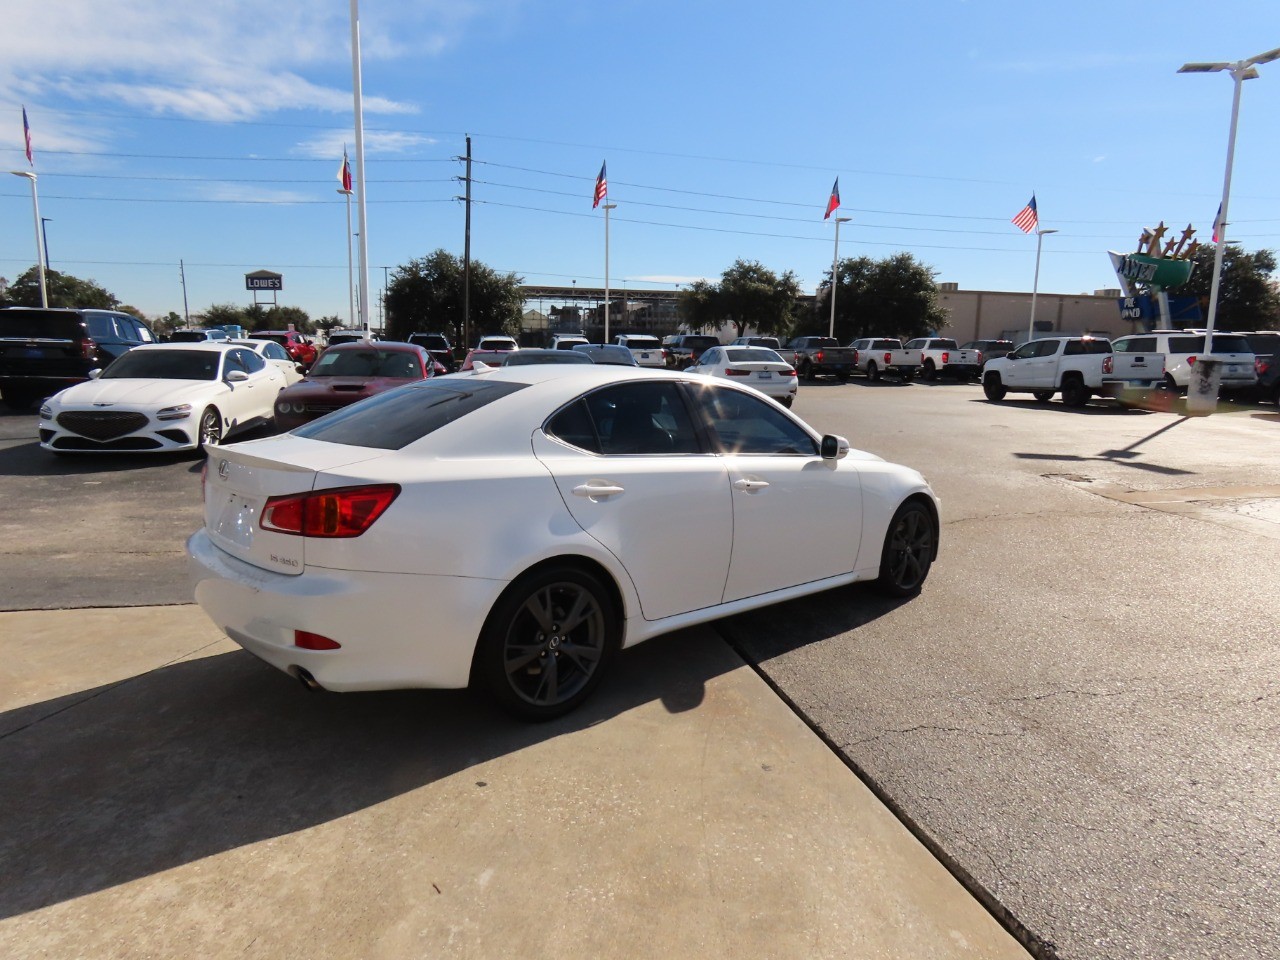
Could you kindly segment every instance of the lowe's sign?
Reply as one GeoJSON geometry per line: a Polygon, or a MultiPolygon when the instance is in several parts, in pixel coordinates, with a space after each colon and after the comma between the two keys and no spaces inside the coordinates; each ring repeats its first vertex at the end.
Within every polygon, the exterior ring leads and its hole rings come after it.
{"type": "Polygon", "coordinates": [[[283,290],[282,274],[264,270],[260,270],[245,275],[246,290],[283,290]]]}

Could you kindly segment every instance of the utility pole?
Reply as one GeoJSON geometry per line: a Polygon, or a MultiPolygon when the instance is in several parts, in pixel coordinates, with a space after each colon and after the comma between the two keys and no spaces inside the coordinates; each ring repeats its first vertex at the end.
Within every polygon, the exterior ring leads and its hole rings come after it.
{"type": "Polygon", "coordinates": [[[467,134],[466,139],[466,196],[465,219],[464,258],[464,293],[463,334],[464,347],[470,344],[470,329],[469,306],[470,280],[471,207],[472,163],[471,139],[467,134]]]}

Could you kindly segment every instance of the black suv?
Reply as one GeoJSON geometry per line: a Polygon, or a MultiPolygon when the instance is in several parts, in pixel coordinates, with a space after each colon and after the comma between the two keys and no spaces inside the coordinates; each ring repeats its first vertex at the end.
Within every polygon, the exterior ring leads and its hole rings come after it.
{"type": "Polygon", "coordinates": [[[0,310],[0,392],[6,405],[15,410],[27,410],[32,403],[77,383],[87,381],[91,370],[106,367],[118,357],[139,344],[157,342],[148,325],[132,316],[117,311],[94,309],[8,307],[0,310]]]}
{"type": "Polygon", "coordinates": [[[662,345],[667,352],[667,366],[682,371],[697,361],[703,351],[720,345],[719,337],[707,335],[674,335],[664,338],[662,345]]]}
{"type": "Polygon", "coordinates": [[[455,372],[457,365],[450,343],[442,333],[433,333],[415,332],[408,337],[408,342],[420,346],[425,350],[450,373],[455,372]]]}

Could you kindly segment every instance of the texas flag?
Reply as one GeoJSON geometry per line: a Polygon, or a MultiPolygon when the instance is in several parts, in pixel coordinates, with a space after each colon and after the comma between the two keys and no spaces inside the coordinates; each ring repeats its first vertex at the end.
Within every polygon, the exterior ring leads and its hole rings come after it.
{"type": "Polygon", "coordinates": [[[342,185],[341,188],[344,192],[350,192],[352,189],[352,179],[351,170],[345,145],[343,159],[338,175],[338,179],[342,185]]]}
{"type": "Polygon", "coordinates": [[[840,199],[838,187],[838,176],[833,185],[832,191],[828,202],[824,216],[824,220],[829,218],[832,213],[840,206],[840,199]]]}

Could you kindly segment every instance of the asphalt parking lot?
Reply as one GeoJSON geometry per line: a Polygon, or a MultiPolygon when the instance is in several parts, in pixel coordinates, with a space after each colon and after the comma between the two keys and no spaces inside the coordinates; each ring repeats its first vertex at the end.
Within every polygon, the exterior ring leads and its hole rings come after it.
{"type": "MultiPolygon", "coordinates": [[[[1228,406],[1209,419],[1095,403],[1080,411],[1018,399],[989,405],[970,384],[873,384],[803,384],[795,412],[856,446],[923,470],[944,502],[943,552],[922,595],[903,604],[877,600],[861,588],[833,591],[713,626],[991,908],[1025,930],[1037,954],[1066,957],[1273,956],[1280,929],[1271,892],[1277,889],[1280,693],[1274,622],[1280,591],[1272,572],[1280,528],[1275,408],[1228,406]]],[[[288,879],[307,869],[343,870],[354,885],[366,877],[343,859],[348,851],[395,849],[385,841],[417,818],[524,836],[499,810],[471,818],[477,769],[496,758],[547,751],[571,731],[508,730],[455,693],[295,699],[286,681],[193,628],[184,641],[118,671],[139,680],[118,691],[78,663],[70,687],[36,698],[40,717],[66,713],[56,745],[57,791],[35,790],[44,805],[83,790],[123,823],[138,804],[156,819],[120,835],[141,848],[127,869],[80,864],[69,879],[43,876],[5,912],[21,923],[9,941],[35,957],[56,940],[36,922],[44,909],[66,922],[97,892],[123,885],[130,903],[163,914],[167,875],[185,893],[206,891],[190,873],[219,855],[234,854],[233,881],[216,899],[226,910],[261,890],[258,874],[288,879]],[[393,743],[401,759],[406,737],[457,739],[459,725],[480,728],[429,772],[402,761],[368,768],[353,796],[294,806],[280,773],[315,787],[332,745],[350,763],[365,743],[393,743]],[[191,734],[204,722],[227,722],[215,777],[183,765],[183,743],[150,713],[191,734]],[[132,764],[178,764],[178,788],[210,792],[198,802],[181,802],[172,783],[157,797],[112,766],[117,733],[132,764]],[[265,824],[235,812],[264,782],[271,797],[265,824]],[[299,745],[293,753],[254,748],[269,731],[283,731],[299,745]],[[432,810],[415,809],[413,786],[440,783],[432,810]],[[66,722],[92,709],[93,734],[66,722]],[[309,859],[304,845],[319,833],[324,855],[309,859]]],[[[3,495],[3,610],[186,604],[182,542],[199,521],[196,459],[48,458],[34,446],[35,417],[0,415],[0,491],[3,495]]],[[[572,732],[617,724],[655,702],[677,717],[708,711],[715,679],[731,671],[713,652],[692,653],[676,636],[639,649],[609,687],[613,705],[574,723],[572,732]],[[659,681],[644,671],[660,662],[675,671],[659,681]]],[[[76,807],[41,811],[41,838],[66,830],[87,849],[111,837],[110,829],[76,830],[76,807]]],[[[39,755],[14,746],[33,715],[31,704],[7,714],[6,739],[38,778],[39,755]]],[[[649,777],[592,785],[602,803],[626,807],[649,777]]],[[[235,930],[233,918],[202,922],[183,909],[191,942],[235,930]]],[[[401,914],[365,918],[391,948],[410,928],[401,914]]],[[[554,832],[571,844],[574,824],[599,812],[556,810],[554,832]]],[[[709,956],[771,942],[722,936],[706,943],[709,956]]],[[[812,955],[843,956],[836,929],[823,926],[812,955]]],[[[827,879],[831,898],[847,897],[858,879],[838,870],[827,879]]],[[[489,955],[459,928],[456,955],[489,955]]],[[[628,889],[634,904],[661,911],[662,896],[628,889]]],[[[11,774],[6,806],[36,785],[11,774]]],[[[552,781],[539,779],[542,803],[557,804],[552,781]]],[[[312,920],[327,932],[321,905],[308,905],[312,920]]],[[[377,876],[375,856],[349,859],[377,876]]],[[[21,866],[36,871],[40,851],[27,851],[21,866]]],[[[726,832],[716,842],[744,844],[745,836],[726,832]]],[[[62,840],[55,863],[75,858],[62,840]]],[[[430,929],[448,937],[447,917],[430,929]]],[[[580,942],[561,955],[588,955],[580,942]]]]}

